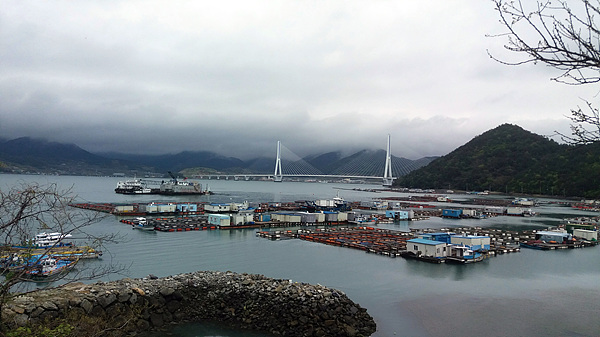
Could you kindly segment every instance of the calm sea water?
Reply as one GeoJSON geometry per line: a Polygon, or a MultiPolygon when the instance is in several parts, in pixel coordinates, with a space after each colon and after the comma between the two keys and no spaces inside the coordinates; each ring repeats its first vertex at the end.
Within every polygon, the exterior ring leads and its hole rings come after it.
{"type": "MultiPolygon", "coordinates": [[[[107,264],[116,262],[128,267],[125,273],[103,278],[108,281],[125,277],[164,276],[201,270],[213,270],[252,273],[301,282],[317,283],[340,290],[367,309],[377,322],[378,330],[373,336],[596,336],[600,333],[600,247],[583,249],[556,251],[523,250],[519,253],[502,255],[474,265],[434,265],[421,262],[380,256],[349,249],[296,240],[272,241],[256,237],[255,230],[205,231],[171,233],[134,231],[111,216],[89,229],[98,233],[117,232],[123,236],[124,242],[107,246],[107,251],[101,260],[86,262],[92,264],[107,264]]],[[[0,175],[0,189],[22,181],[35,181],[43,184],[51,182],[66,188],[71,186],[81,201],[94,202],[195,201],[227,202],[260,201],[278,202],[331,198],[339,191],[341,196],[350,201],[369,200],[377,197],[403,195],[396,193],[372,193],[337,189],[377,187],[378,186],[311,183],[282,183],[211,180],[205,181],[216,194],[211,196],[175,197],[116,195],[113,190],[119,178],[85,177],[0,175]]],[[[383,225],[379,227],[403,230],[410,228],[437,228],[467,226],[506,228],[540,229],[560,223],[563,218],[597,214],[578,211],[562,206],[548,205],[534,209],[541,215],[533,218],[499,217],[485,220],[451,220],[435,218],[429,220],[383,225]]],[[[255,333],[233,330],[210,323],[181,326],[163,334],[173,336],[263,336],[255,333]]],[[[469,196],[453,195],[454,199],[465,199],[469,196]]]]}

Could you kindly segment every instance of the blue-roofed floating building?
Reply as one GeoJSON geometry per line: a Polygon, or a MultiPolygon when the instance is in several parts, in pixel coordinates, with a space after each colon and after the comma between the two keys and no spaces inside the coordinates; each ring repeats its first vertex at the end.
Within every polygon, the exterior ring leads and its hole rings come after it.
{"type": "Polygon", "coordinates": [[[217,226],[230,226],[231,224],[231,220],[230,215],[222,214],[209,214],[207,219],[209,224],[217,226]]]}
{"type": "Polygon", "coordinates": [[[425,239],[418,238],[416,239],[407,240],[406,242],[407,253],[412,254],[416,257],[425,257],[437,259],[443,260],[447,255],[448,251],[448,245],[444,242],[436,241],[425,239]]]}
{"type": "Polygon", "coordinates": [[[412,220],[414,217],[414,211],[410,210],[386,210],[386,218],[390,218],[396,220],[412,220]]]}
{"type": "Polygon", "coordinates": [[[176,206],[177,211],[180,213],[197,212],[198,210],[198,205],[193,203],[178,203],[176,206]]]}
{"type": "Polygon", "coordinates": [[[443,209],[442,212],[442,217],[447,218],[451,218],[458,219],[462,217],[462,213],[464,212],[460,209],[443,209]]]}
{"type": "Polygon", "coordinates": [[[271,221],[271,214],[262,213],[257,215],[258,221],[263,222],[267,222],[271,221]]]}
{"type": "Polygon", "coordinates": [[[438,233],[426,233],[420,234],[419,233],[418,238],[435,241],[442,242],[449,244],[451,243],[450,237],[454,235],[454,233],[440,232],[436,232],[438,233]]]}
{"type": "Polygon", "coordinates": [[[451,235],[449,243],[456,245],[462,246],[466,246],[474,251],[486,251],[490,249],[490,245],[491,239],[489,236],[481,236],[465,235],[467,236],[459,235],[451,235]]]}

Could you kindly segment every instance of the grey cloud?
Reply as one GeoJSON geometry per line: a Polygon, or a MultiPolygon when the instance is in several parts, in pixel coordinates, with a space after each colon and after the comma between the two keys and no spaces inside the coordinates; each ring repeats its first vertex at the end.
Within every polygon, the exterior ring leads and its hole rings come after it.
{"type": "Polygon", "coordinates": [[[49,3],[29,1],[8,1],[0,15],[0,134],[5,138],[28,136],[75,143],[88,150],[153,153],[206,150],[233,156],[273,155],[277,139],[298,155],[337,150],[384,149],[387,134],[391,133],[393,155],[411,158],[445,154],[482,132],[506,122],[519,124],[537,133],[548,134],[557,129],[569,129],[565,117],[571,107],[581,103],[579,97],[593,97],[595,93],[587,88],[567,88],[550,82],[551,70],[544,67],[506,67],[489,59],[486,49],[502,52],[502,41],[484,36],[498,30],[496,14],[488,2],[457,3],[439,0],[416,3],[333,1],[316,5],[306,2],[241,1],[178,3],[124,1],[108,2],[49,3]]]}

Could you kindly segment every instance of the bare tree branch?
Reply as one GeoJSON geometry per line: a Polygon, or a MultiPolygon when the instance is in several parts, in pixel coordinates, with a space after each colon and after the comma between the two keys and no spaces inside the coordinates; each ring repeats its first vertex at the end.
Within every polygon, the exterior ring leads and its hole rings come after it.
{"type": "MultiPolygon", "coordinates": [[[[508,65],[518,65],[541,62],[560,71],[560,75],[551,79],[558,82],[573,85],[591,84],[600,82],[600,0],[549,1],[493,0],[502,25],[507,30],[503,33],[489,36],[504,38],[508,41],[504,49],[526,56],[523,60],[511,62],[503,60],[493,55],[488,51],[488,55],[497,62],[508,65]]],[[[566,142],[572,144],[584,144],[600,141],[600,122],[597,110],[586,100],[587,109],[573,109],[569,118],[573,123],[571,127],[572,135],[569,136],[556,132],[566,142]]]]}
{"type": "MultiPolygon", "coordinates": [[[[66,235],[70,234],[77,237],[89,249],[97,251],[104,248],[104,244],[118,242],[122,240],[117,234],[110,233],[98,235],[87,231],[89,227],[101,221],[106,215],[69,206],[75,199],[71,189],[61,190],[54,184],[43,186],[33,183],[22,183],[6,191],[0,190],[0,258],[7,262],[12,262],[6,258],[21,258],[28,261],[17,268],[6,270],[0,282],[0,312],[6,301],[20,291],[33,291],[25,283],[31,280],[27,272],[39,267],[39,263],[53,254],[58,243],[41,249],[33,245],[33,238],[40,232],[54,232],[66,235]],[[13,246],[20,246],[25,247],[18,250],[13,246]]],[[[38,287],[48,287],[59,280],[63,283],[70,283],[78,281],[96,279],[105,275],[116,273],[122,273],[126,268],[112,263],[106,264],[99,264],[89,261],[78,260],[74,269],[50,280],[36,280],[38,287]]]]}

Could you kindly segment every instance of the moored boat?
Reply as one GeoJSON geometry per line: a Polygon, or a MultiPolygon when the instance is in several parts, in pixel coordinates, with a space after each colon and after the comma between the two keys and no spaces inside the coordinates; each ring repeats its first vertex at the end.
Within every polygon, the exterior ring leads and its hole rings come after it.
{"type": "Polygon", "coordinates": [[[130,179],[132,180],[120,181],[118,182],[114,192],[121,194],[151,194],[156,193],[156,190],[149,187],[147,181],[140,179],[130,179]]]}
{"type": "Polygon", "coordinates": [[[309,212],[330,211],[347,211],[351,210],[351,205],[339,196],[339,190],[335,197],[328,199],[311,201],[305,200],[305,206],[309,212]]]}
{"type": "Polygon", "coordinates": [[[50,233],[42,232],[44,233],[37,234],[34,239],[34,243],[36,247],[43,248],[54,247],[71,246],[71,243],[65,243],[61,241],[66,238],[70,238],[73,236],[70,234],[65,234],[56,232],[50,233]]]}
{"type": "Polygon", "coordinates": [[[155,229],[154,225],[149,223],[146,218],[142,217],[138,217],[132,221],[132,228],[135,229],[146,231],[154,231],[155,229]]]}
{"type": "Polygon", "coordinates": [[[350,220],[347,222],[359,225],[370,226],[376,225],[378,221],[376,219],[370,218],[363,216],[358,216],[353,219],[355,220],[350,220]]]}
{"type": "Polygon", "coordinates": [[[44,258],[31,266],[26,266],[24,272],[25,276],[34,280],[41,280],[55,277],[65,273],[72,269],[76,265],[77,260],[58,259],[52,258],[44,258]]]}
{"type": "Polygon", "coordinates": [[[450,251],[448,256],[446,258],[446,262],[449,263],[461,264],[465,264],[483,261],[484,257],[480,252],[476,252],[466,246],[462,246],[450,245],[449,247],[450,251]]]}

